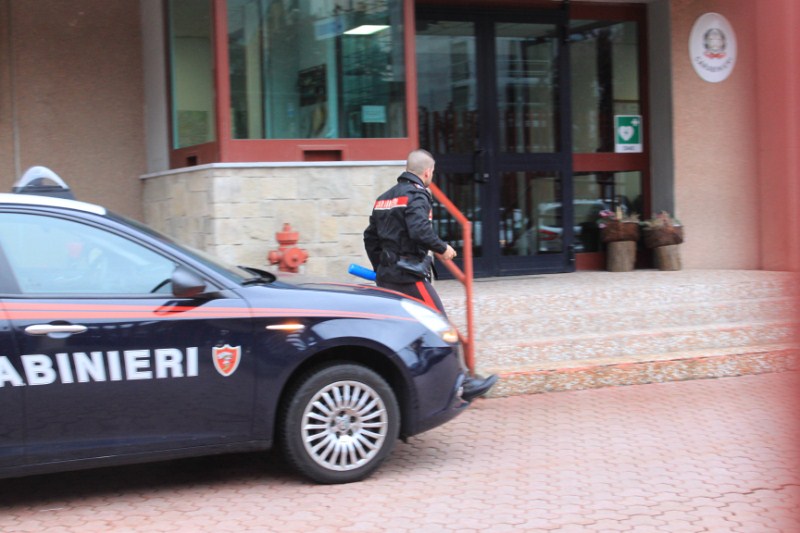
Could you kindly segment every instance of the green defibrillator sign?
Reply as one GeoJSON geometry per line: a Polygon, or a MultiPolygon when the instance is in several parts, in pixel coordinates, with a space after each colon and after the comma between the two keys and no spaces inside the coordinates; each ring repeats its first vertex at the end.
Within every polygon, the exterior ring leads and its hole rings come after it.
{"type": "Polygon", "coordinates": [[[615,134],[615,152],[620,153],[639,153],[643,151],[642,144],[642,117],[639,115],[616,115],[614,120],[615,134]]]}

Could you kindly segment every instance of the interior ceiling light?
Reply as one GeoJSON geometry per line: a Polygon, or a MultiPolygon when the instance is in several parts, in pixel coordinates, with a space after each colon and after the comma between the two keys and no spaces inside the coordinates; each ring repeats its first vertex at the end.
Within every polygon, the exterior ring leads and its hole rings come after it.
{"type": "Polygon", "coordinates": [[[344,32],[344,34],[349,35],[370,35],[389,28],[389,25],[362,25],[344,32]]]}

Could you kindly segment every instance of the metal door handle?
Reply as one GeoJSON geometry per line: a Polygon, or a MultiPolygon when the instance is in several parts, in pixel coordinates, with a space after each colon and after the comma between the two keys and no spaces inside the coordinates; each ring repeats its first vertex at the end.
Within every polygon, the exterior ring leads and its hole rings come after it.
{"type": "Polygon", "coordinates": [[[46,335],[55,333],[58,334],[73,334],[86,332],[88,328],[82,325],[62,325],[40,324],[35,325],[31,325],[25,328],[25,333],[32,335],[46,335]]]}

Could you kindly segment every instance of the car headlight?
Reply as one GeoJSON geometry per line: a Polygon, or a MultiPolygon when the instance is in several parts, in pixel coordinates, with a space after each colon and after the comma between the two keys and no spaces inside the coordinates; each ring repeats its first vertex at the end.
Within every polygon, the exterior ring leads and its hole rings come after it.
{"type": "Polygon", "coordinates": [[[403,299],[401,304],[405,310],[427,328],[441,337],[447,343],[454,344],[458,342],[458,334],[456,328],[446,320],[443,316],[424,306],[409,300],[403,299]]]}

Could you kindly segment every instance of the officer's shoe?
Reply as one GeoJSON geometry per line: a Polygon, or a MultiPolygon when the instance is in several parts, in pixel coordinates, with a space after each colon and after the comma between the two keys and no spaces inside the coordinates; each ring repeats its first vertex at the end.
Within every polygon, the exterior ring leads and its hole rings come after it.
{"type": "Polygon", "coordinates": [[[494,374],[485,378],[469,377],[463,382],[463,388],[462,399],[468,402],[487,393],[498,380],[498,376],[494,374]]]}

